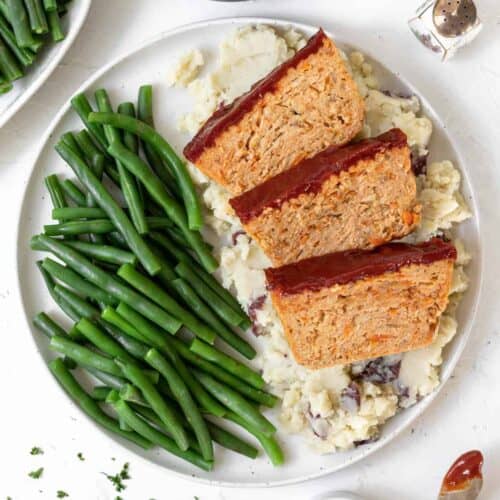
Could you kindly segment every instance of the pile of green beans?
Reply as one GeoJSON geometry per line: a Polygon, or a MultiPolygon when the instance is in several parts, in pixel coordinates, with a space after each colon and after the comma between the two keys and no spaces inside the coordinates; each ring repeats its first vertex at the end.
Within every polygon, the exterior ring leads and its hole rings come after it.
{"type": "Polygon", "coordinates": [[[0,0],[0,94],[9,92],[13,87],[12,82],[23,77],[28,67],[34,63],[40,50],[48,41],[59,42],[63,40],[65,36],[61,23],[61,18],[67,11],[68,0],[0,0]]]}
{"type": "Polygon", "coordinates": [[[221,426],[217,420],[225,420],[249,433],[268,455],[274,466],[283,463],[283,454],[274,437],[276,429],[260,411],[259,406],[274,407],[278,398],[264,390],[264,379],[238,355],[250,360],[257,354],[239,330],[247,330],[251,322],[236,300],[212,275],[216,262],[200,234],[200,209],[192,183],[183,164],[169,145],[153,128],[152,87],[144,86],[139,90],[137,120],[134,105],[128,102],[119,104],[115,115],[107,92],[101,88],[95,93],[99,113],[94,114],[89,100],[81,93],[71,102],[86,128],[81,131],[64,133],[55,149],[76,175],[76,179],[63,179],[51,174],[44,180],[53,206],[52,217],[57,223],[43,226],[44,232],[31,238],[32,250],[51,253],[57,260],[47,257],[37,263],[50,295],[72,323],[66,329],[45,312],[37,313],[33,325],[49,339],[50,349],[63,356],[50,363],[50,369],[65,390],[88,415],[108,430],[145,448],[157,445],[173,455],[207,471],[214,467],[214,443],[252,459],[258,455],[258,449],[221,426]],[[98,381],[88,394],[70,371],[78,366],[98,381]],[[102,410],[105,405],[115,417],[102,410]]]}

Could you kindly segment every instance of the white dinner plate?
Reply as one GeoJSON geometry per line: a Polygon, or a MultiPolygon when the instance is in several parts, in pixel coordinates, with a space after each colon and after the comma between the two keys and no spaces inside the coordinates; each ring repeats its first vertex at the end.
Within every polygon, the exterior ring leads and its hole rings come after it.
{"type": "Polygon", "coordinates": [[[14,87],[11,91],[0,96],[0,128],[4,125],[37,91],[47,79],[57,66],[72,44],[82,27],[90,9],[91,0],[73,0],[69,5],[68,12],[62,19],[62,26],[66,34],[65,39],[58,43],[48,42],[33,65],[28,68],[24,77],[18,80],[13,83],[14,87]]]}
{"type": "MultiPolygon", "coordinates": [[[[138,86],[149,82],[155,86],[155,114],[157,128],[180,153],[188,138],[176,130],[175,124],[178,117],[189,109],[190,101],[185,91],[167,88],[166,77],[170,64],[188,48],[201,48],[215,55],[219,42],[235,27],[255,23],[265,23],[281,28],[290,26],[291,22],[253,18],[232,18],[192,24],[163,34],[108,65],[87,81],[80,89],[91,96],[95,89],[105,86],[115,104],[127,100],[136,101],[138,86]]],[[[201,472],[193,467],[161,451],[146,452],[102,430],[103,439],[111,438],[151,463],[191,479],[226,486],[275,486],[298,482],[328,474],[352,464],[385,445],[422,413],[436,395],[438,391],[393,418],[383,428],[381,437],[377,442],[345,452],[321,456],[312,452],[299,436],[289,436],[282,432],[277,433],[285,451],[286,461],[282,467],[274,468],[265,456],[261,456],[255,461],[218,449],[215,470],[209,473],[201,472]]],[[[41,361],[45,363],[53,357],[45,337],[32,329],[30,319],[41,310],[55,311],[55,307],[45,289],[34,262],[41,256],[29,250],[29,240],[32,235],[40,232],[44,223],[50,220],[50,202],[42,181],[47,174],[57,172],[72,178],[72,173],[57,156],[52,147],[63,132],[83,127],[67,102],[56,117],[43,139],[25,194],[19,222],[18,243],[18,268],[20,289],[26,314],[41,361]]],[[[406,81],[382,66],[371,57],[377,75],[385,88],[401,92],[417,94],[421,98],[424,112],[435,124],[430,148],[432,160],[451,159],[463,172],[463,192],[474,215],[470,220],[460,225],[459,233],[474,258],[467,271],[472,280],[458,312],[459,331],[445,351],[442,372],[443,383],[450,376],[465,345],[470,331],[479,295],[482,260],[477,206],[467,170],[453,141],[429,103],[406,81]]],[[[296,23],[294,26],[308,36],[316,32],[316,27],[296,23]]],[[[350,48],[349,39],[335,40],[342,46],[350,48]]],[[[369,56],[369,47],[356,47],[369,56]]]]}

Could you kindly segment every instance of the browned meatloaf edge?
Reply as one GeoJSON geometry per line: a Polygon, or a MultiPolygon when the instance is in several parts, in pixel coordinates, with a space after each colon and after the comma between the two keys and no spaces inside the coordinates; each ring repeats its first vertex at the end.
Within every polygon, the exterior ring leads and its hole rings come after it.
{"type": "Polygon", "coordinates": [[[242,222],[246,231],[260,246],[276,267],[315,256],[352,249],[368,249],[407,236],[419,223],[421,207],[417,200],[416,180],[411,168],[410,152],[405,134],[400,129],[393,129],[377,137],[341,147],[331,147],[272,178],[241,195],[230,200],[230,204],[242,222]]]}
{"type": "Polygon", "coordinates": [[[390,243],[374,250],[340,252],[313,258],[279,268],[266,269],[266,275],[273,303],[282,322],[288,342],[297,362],[313,369],[363,360],[425,347],[433,341],[441,313],[445,310],[451,285],[456,248],[438,237],[420,244],[390,243]]]}

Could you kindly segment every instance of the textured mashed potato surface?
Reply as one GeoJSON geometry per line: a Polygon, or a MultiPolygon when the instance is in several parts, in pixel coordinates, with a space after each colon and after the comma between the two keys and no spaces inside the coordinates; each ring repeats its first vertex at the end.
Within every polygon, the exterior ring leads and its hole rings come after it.
{"type": "MultiPolygon", "coordinates": [[[[349,448],[377,438],[381,425],[403,408],[411,406],[438,386],[443,347],[456,335],[457,327],[454,311],[469,282],[463,268],[471,260],[461,241],[455,240],[458,253],[448,310],[442,315],[435,341],[427,348],[347,366],[337,366],[314,371],[299,365],[294,361],[279,319],[267,293],[263,269],[269,266],[270,262],[258,245],[246,235],[228,203],[229,193],[198,171],[193,165],[189,167],[206,207],[207,228],[204,235],[213,246],[221,265],[218,271],[219,280],[233,292],[254,321],[253,332],[259,339],[259,354],[255,362],[273,393],[281,397],[280,419],[283,428],[292,433],[302,433],[317,452],[326,453],[349,448]]],[[[220,46],[218,68],[205,78],[194,80],[187,86],[195,101],[193,112],[183,117],[179,129],[195,133],[220,103],[229,101],[246,90],[305,43],[304,37],[292,30],[280,34],[265,25],[235,30],[220,46]]],[[[362,137],[375,136],[393,127],[399,127],[407,134],[411,148],[419,155],[425,155],[432,132],[432,122],[420,113],[420,102],[416,96],[403,97],[380,91],[371,66],[360,52],[353,52],[346,58],[366,103],[367,115],[362,137]]],[[[418,177],[418,197],[423,206],[421,226],[406,239],[414,242],[423,241],[445,230],[449,235],[453,227],[471,215],[460,191],[461,173],[447,160],[428,165],[426,174],[418,177]]]]}

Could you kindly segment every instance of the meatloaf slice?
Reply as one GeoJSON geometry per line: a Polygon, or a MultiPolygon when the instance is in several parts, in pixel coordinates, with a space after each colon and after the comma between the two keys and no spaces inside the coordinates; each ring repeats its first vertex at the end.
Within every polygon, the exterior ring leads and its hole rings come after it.
{"type": "Polygon", "coordinates": [[[276,266],[292,263],[302,259],[334,252],[353,249],[368,249],[409,234],[419,221],[421,207],[416,200],[416,181],[411,169],[410,152],[405,134],[400,129],[394,129],[376,138],[366,140],[340,148],[332,147],[280,174],[236,198],[231,199],[230,203],[242,222],[248,234],[255,239],[276,266]]]}
{"type": "Polygon", "coordinates": [[[232,103],[218,109],[208,120],[184,150],[184,155],[207,175],[225,187],[233,194],[240,194],[294,165],[302,159],[312,156],[330,145],[340,145],[348,142],[361,130],[364,118],[364,102],[339,50],[323,31],[319,30],[309,41],[307,45],[232,103]]]}
{"type": "Polygon", "coordinates": [[[310,368],[315,369],[358,361],[420,348],[428,345],[433,341],[440,316],[447,305],[456,251],[453,245],[436,238],[417,245],[391,243],[373,250],[339,252],[312,258],[278,268],[265,270],[273,303],[279,315],[292,351],[297,362],[310,368]]]}

